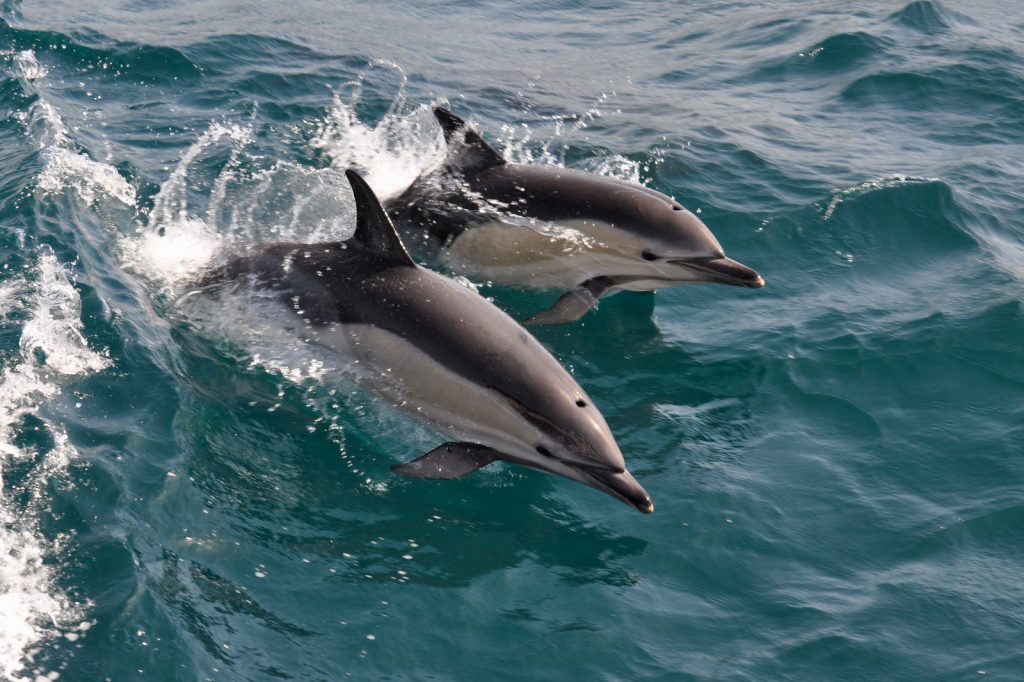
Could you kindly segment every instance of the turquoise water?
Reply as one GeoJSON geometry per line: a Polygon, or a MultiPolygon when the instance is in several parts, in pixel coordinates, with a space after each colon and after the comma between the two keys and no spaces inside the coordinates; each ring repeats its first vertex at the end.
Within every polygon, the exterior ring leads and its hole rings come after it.
{"type": "MultiPolygon", "coordinates": [[[[1024,309],[1024,14],[1017,2],[903,3],[453,2],[48,2],[3,2],[0,51],[0,678],[80,680],[425,680],[1024,680],[1024,309]],[[708,286],[615,296],[578,324],[535,330],[601,407],[633,471],[657,504],[651,517],[570,481],[504,465],[449,483],[396,479],[388,469],[437,445],[437,437],[376,404],[261,322],[225,309],[185,312],[178,300],[184,282],[220,250],[272,239],[321,239],[347,236],[353,215],[343,169],[356,166],[383,194],[396,193],[443,154],[428,108],[445,102],[513,159],[588,169],[647,184],[698,210],[732,257],[760,271],[769,285],[758,291],[708,286]]],[[[483,293],[522,318],[555,297],[477,284],[483,293]]]]}

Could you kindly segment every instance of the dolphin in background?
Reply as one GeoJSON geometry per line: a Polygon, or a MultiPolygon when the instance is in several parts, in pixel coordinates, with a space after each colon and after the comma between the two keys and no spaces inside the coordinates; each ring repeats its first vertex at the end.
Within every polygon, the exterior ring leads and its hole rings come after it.
{"type": "Polygon", "coordinates": [[[759,273],[725,256],[724,250],[704,222],[669,196],[645,187],[591,173],[552,166],[509,163],[458,116],[438,106],[433,113],[442,126],[450,155],[439,169],[419,177],[405,192],[387,203],[388,214],[419,244],[435,251],[444,264],[456,272],[502,284],[544,290],[566,291],[551,308],[526,320],[526,324],[554,324],[578,320],[603,297],[620,291],[648,291],[691,283],[715,283],[754,288],[765,286],[759,273]]]}
{"type": "Polygon", "coordinates": [[[280,305],[285,326],[295,329],[303,341],[359,361],[358,383],[452,439],[417,459],[391,468],[400,475],[431,479],[457,479],[500,459],[572,479],[623,501],[646,514],[653,511],[652,499],[626,469],[622,454],[602,414],[565,368],[523,327],[475,291],[414,263],[372,190],[358,174],[347,171],[357,207],[356,232],[348,241],[311,244],[274,242],[233,258],[207,275],[199,284],[203,293],[229,295],[240,287],[252,287],[280,305]]]}

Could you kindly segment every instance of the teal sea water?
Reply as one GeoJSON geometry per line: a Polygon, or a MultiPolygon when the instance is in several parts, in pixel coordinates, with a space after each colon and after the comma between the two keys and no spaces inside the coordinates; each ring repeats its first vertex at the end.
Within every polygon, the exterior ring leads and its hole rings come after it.
{"type": "MultiPolygon", "coordinates": [[[[180,2],[29,0],[2,3],[0,32],[0,680],[1022,680],[1024,671],[1024,12],[1017,1],[913,2],[436,2],[180,2]],[[183,283],[221,250],[273,239],[312,240],[347,236],[353,219],[344,169],[358,167],[384,195],[398,192],[444,153],[429,107],[440,102],[466,117],[511,158],[603,172],[669,193],[703,217],[731,255],[765,275],[762,291],[703,286],[613,297],[579,323],[536,332],[598,403],[658,511],[649,517],[573,482],[502,464],[448,483],[397,479],[388,469],[437,445],[437,437],[379,405],[262,322],[223,308],[186,315],[178,301],[183,283]]],[[[476,283],[483,294],[522,318],[554,298],[476,283]]]]}

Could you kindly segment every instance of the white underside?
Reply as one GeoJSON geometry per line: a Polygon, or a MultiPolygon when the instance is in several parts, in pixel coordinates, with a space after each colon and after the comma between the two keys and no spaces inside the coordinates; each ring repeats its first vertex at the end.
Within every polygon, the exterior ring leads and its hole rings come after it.
{"type": "Polygon", "coordinates": [[[542,438],[540,433],[505,401],[499,394],[458,375],[412,344],[396,335],[371,325],[343,325],[320,332],[314,341],[353,356],[358,361],[356,376],[358,382],[373,393],[379,395],[417,420],[457,441],[468,441],[487,445],[503,453],[529,461],[541,460],[534,447],[542,438]]]}
{"type": "Polygon", "coordinates": [[[443,256],[445,265],[455,271],[468,276],[504,285],[543,290],[569,290],[589,279],[600,276],[628,276],[642,279],[616,288],[637,291],[648,291],[695,280],[692,272],[670,263],[646,261],[640,256],[646,244],[627,233],[600,222],[576,221],[555,226],[523,220],[515,223],[497,221],[469,228],[455,239],[443,256]]]}

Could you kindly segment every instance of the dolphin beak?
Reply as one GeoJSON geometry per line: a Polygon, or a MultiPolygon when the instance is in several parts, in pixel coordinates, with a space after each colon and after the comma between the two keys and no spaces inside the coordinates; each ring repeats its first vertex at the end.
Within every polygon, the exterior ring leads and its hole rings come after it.
{"type": "Polygon", "coordinates": [[[655,507],[649,495],[628,471],[617,472],[590,468],[578,470],[583,474],[582,482],[613,497],[619,499],[644,513],[652,513],[655,507]]]}
{"type": "Polygon", "coordinates": [[[669,261],[700,273],[706,281],[750,288],[762,288],[765,284],[764,279],[754,270],[730,258],[723,256],[721,257],[708,257],[685,259],[674,259],[669,261]]]}

